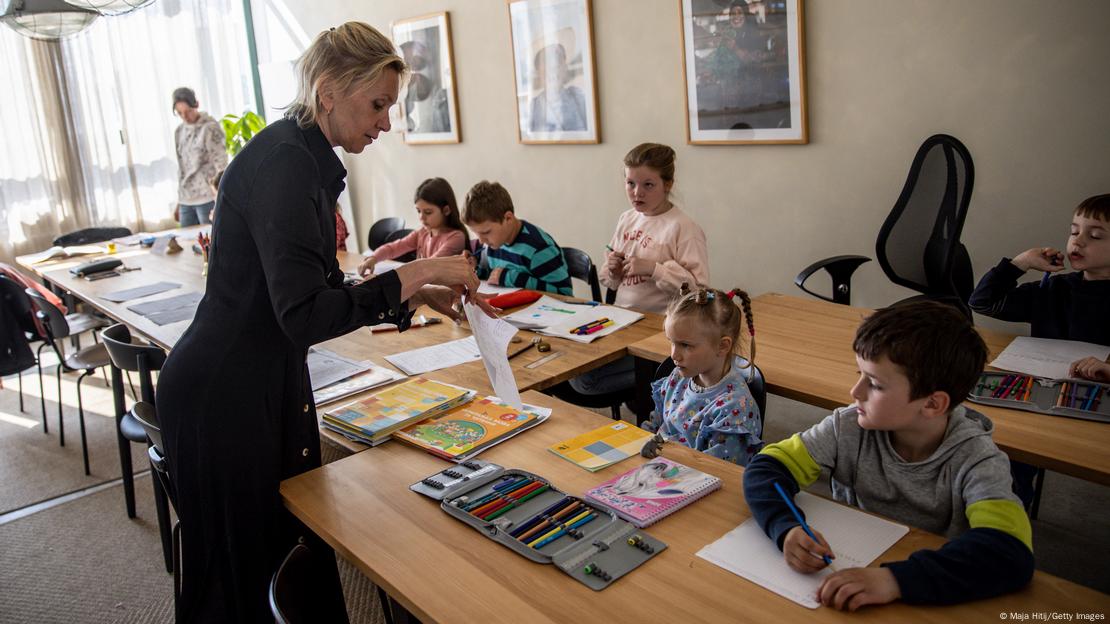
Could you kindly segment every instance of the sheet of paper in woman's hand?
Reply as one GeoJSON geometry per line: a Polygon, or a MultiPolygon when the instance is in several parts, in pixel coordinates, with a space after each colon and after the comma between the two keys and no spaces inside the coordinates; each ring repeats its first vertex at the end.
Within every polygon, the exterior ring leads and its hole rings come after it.
{"type": "Polygon", "coordinates": [[[522,403],[512,369],[507,356],[507,349],[512,337],[518,332],[515,327],[499,318],[489,318],[479,306],[467,303],[463,307],[469,324],[478,346],[495,395],[507,404],[517,409],[522,409],[522,403]]]}

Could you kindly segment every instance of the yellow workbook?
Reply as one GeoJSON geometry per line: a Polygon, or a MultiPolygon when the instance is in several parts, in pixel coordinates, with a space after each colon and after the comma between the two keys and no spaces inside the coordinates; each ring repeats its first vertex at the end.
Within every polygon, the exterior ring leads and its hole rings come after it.
{"type": "Polygon", "coordinates": [[[615,422],[553,445],[548,450],[592,472],[603,469],[631,456],[638,455],[645,442],[652,434],[629,423],[615,422]]]}

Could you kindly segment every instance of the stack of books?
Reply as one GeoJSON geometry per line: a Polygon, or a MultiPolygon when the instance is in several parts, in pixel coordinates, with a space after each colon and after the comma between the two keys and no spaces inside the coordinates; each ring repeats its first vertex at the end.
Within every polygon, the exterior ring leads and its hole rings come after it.
{"type": "Polygon", "coordinates": [[[322,417],[324,426],[349,438],[373,446],[388,440],[393,433],[399,429],[451,410],[472,400],[476,393],[471,390],[422,378],[416,378],[381,391],[360,400],[327,410],[322,417]]]}
{"type": "Polygon", "coordinates": [[[465,404],[394,433],[395,438],[423,449],[441,458],[456,462],[464,461],[501,442],[546,420],[552,412],[548,409],[525,405],[523,410],[518,410],[493,397],[487,397],[465,404]]]}

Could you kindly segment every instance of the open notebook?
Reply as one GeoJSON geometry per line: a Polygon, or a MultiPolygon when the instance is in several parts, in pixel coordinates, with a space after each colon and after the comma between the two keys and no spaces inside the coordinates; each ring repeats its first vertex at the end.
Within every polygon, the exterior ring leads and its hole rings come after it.
{"type": "MultiPolygon", "coordinates": [[[[766,588],[803,606],[813,609],[821,606],[815,597],[822,580],[834,572],[828,568],[811,575],[802,574],[789,568],[780,550],[763,532],[753,517],[698,552],[698,556],[766,588]]],[[[836,555],[832,568],[866,567],[908,532],[907,527],[801,491],[794,500],[804,513],[808,524],[825,537],[836,555]]]]}

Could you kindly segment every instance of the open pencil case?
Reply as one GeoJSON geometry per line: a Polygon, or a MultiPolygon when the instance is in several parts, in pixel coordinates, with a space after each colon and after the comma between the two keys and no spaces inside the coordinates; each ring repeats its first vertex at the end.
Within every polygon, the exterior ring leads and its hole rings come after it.
{"type": "Polygon", "coordinates": [[[601,590],[665,549],[666,544],[615,516],[612,512],[560,491],[542,477],[523,470],[509,469],[479,460],[470,460],[430,476],[411,486],[412,490],[440,501],[443,510],[497,542],[534,562],[551,564],[594,590],[601,590]]]}
{"type": "Polygon", "coordinates": [[[973,402],[1047,414],[1105,422],[1110,421],[1110,385],[1084,380],[1062,380],[1037,377],[1021,374],[988,371],[983,372],[968,399],[973,402]]]}

